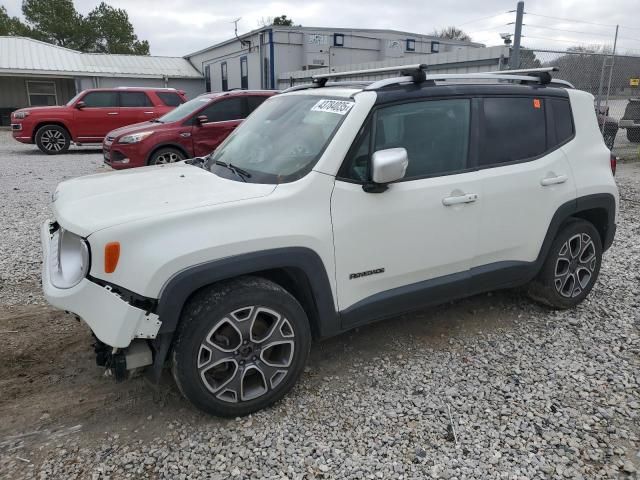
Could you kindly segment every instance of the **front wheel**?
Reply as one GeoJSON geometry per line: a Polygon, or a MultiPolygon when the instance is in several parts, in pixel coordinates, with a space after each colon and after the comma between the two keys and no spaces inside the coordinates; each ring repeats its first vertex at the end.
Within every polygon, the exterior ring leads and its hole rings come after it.
{"type": "Polygon", "coordinates": [[[200,290],[190,299],[183,312],[173,351],[173,376],[181,392],[198,408],[214,415],[230,417],[246,415],[266,407],[283,397],[293,386],[302,372],[309,353],[311,336],[307,316],[297,300],[279,285],[264,279],[255,277],[244,277],[200,290]]]}
{"type": "Polygon", "coordinates": [[[70,135],[64,127],[57,125],[44,125],[37,130],[35,138],[36,145],[44,153],[50,155],[66,153],[65,152],[69,149],[71,140],[70,135]]]}
{"type": "Polygon", "coordinates": [[[149,165],[158,165],[178,162],[183,160],[187,157],[180,151],[176,149],[172,148],[162,148],[153,153],[153,154],[149,160],[149,165]]]}
{"type": "Polygon", "coordinates": [[[567,309],[575,306],[584,300],[594,286],[600,269],[602,257],[602,246],[599,233],[591,223],[581,219],[574,219],[564,224],[553,243],[546,259],[540,272],[529,288],[529,294],[533,299],[553,308],[560,309],[567,309]]]}

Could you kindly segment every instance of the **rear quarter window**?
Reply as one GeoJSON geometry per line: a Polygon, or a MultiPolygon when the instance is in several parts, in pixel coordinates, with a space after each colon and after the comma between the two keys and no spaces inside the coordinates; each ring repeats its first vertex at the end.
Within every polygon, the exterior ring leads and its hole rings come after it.
{"type": "Polygon", "coordinates": [[[555,128],[555,144],[559,145],[564,143],[574,136],[574,128],[571,108],[569,100],[551,98],[546,100],[549,105],[555,128]]]}
{"type": "Polygon", "coordinates": [[[174,107],[178,106],[185,102],[182,97],[178,94],[174,92],[156,92],[156,94],[163,104],[167,106],[174,107]]]}

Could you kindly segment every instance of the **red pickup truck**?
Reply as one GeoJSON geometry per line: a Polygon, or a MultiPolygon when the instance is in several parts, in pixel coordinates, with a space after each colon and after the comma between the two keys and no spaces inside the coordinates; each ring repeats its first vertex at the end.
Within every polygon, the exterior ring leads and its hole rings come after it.
{"type": "Polygon", "coordinates": [[[100,143],[108,132],[120,127],[158,118],[186,101],[185,92],[169,88],[149,88],[122,87],[109,89],[104,88],[83,90],[65,105],[23,108],[15,111],[11,114],[11,128],[14,139],[20,142],[30,144],[35,143],[42,152],[48,154],[58,154],[66,152],[72,142],[77,144],[100,143]]]}

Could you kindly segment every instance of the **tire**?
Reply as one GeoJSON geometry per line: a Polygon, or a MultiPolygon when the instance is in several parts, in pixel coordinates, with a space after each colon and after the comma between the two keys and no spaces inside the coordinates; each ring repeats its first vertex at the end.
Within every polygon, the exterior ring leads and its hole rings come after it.
{"type": "Polygon", "coordinates": [[[630,142],[636,143],[640,143],[640,128],[627,128],[627,137],[630,142]]]}
{"type": "Polygon", "coordinates": [[[45,154],[52,155],[65,153],[70,148],[71,139],[68,132],[65,128],[58,125],[51,125],[44,125],[37,130],[35,137],[35,141],[39,149],[45,154]]]}
{"type": "Polygon", "coordinates": [[[243,416],[264,408],[281,399],[294,385],[301,374],[309,354],[311,339],[309,324],[305,311],[291,294],[275,283],[258,277],[242,277],[234,280],[202,289],[193,296],[185,306],[174,342],[172,357],[172,373],[181,393],[198,408],[210,414],[226,417],[243,416]]]}
{"type": "Polygon", "coordinates": [[[537,277],[530,283],[528,295],[535,300],[555,309],[566,309],[574,307],[583,301],[590,292],[597,279],[602,259],[602,245],[599,233],[591,223],[581,219],[571,219],[560,230],[551,246],[542,268],[537,277]]]}
{"type": "Polygon", "coordinates": [[[186,157],[183,152],[177,149],[168,147],[166,148],[161,148],[154,152],[150,158],[148,164],[151,165],[158,165],[162,164],[173,163],[184,160],[186,157]]]}

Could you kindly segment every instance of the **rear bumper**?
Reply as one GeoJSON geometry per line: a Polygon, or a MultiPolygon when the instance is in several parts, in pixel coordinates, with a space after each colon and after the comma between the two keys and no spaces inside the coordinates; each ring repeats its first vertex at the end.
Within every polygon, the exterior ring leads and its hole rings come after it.
{"type": "Polygon", "coordinates": [[[160,326],[157,315],[146,312],[129,304],[107,287],[103,287],[85,278],[73,287],[66,289],[57,288],[51,283],[50,276],[52,245],[51,222],[46,220],[41,229],[41,238],[43,253],[42,284],[45,297],[52,306],[71,312],[77,315],[85,322],[100,341],[112,347],[123,348],[129,346],[133,339],[137,338],[154,339],[160,326]]]}

